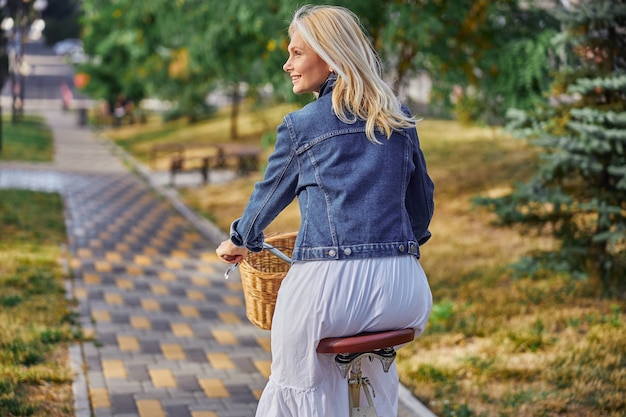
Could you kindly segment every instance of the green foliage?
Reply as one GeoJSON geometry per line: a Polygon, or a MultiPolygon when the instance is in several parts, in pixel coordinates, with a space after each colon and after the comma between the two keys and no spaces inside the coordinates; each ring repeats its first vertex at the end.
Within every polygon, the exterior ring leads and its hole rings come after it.
{"type": "Polygon", "coordinates": [[[457,0],[442,2],[425,1],[409,2],[396,2],[390,7],[391,13],[383,34],[386,61],[395,62],[396,90],[413,73],[426,70],[433,80],[432,104],[454,105],[455,112],[460,119],[492,125],[502,124],[507,107],[514,105],[529,108],[542,96],[549,84],[550,42],[551,34],[558,29],[556,20],[543,8],[534,7],[534,2],[500,1],[477,1],[457,0]]]}
{"type": "MultiPolygon", "coordinates": [[[[120,93],[134,102],[148,96],[170,101],[179,108],[178,114],[190,115],[194,119],[209,93],[218,87],[232,96],[232,104],[237,105],[242,94],[261,98],[260,91],[271,83],[273,95],[284,100],[295,100],[282,68],[288,41],[286,27],[294,11],[301,3],[294,0],[169,1],[165,0],[120,0],[114,1],[86,0],[82,2],[85,51],[93,59],[79,67],[92,78],[84,90],[90,95],[113,102],[120,93]]],[[[548,86],[549,40],[557,22],[544,9],[534,7],[534,1],[482,1],[466,0],[401,2],[393,0],[343,0],[330,3],[346,6],[357,14],[384,62],[395,90],[402,94],[413,76],[426,71],[434,82],[433,105],[450,106],[450,93],[455,85],[475,88],[474,102],[484,106],[472,108],[470,118],[492,124],[501,122],[506,107],[514,105],[529,109],[548,86]]],[[[309,3],[329,3],[319,0],[309,3]]]]}
{"type": "MultiPolygon", "coordinates": [[[[513,273],[513,277],[517,279],[527,277],[535,279],[543,279],[552,276],[566,274],[571,278],[580,280],[588,278],[584,264],[574,264],[566,252],[539,252],[535,253],[530,256],[525,256],[510,266],[513,273]]],[[[580,256],[575,256],[575,258],[580,258],[580,256]]]]}
{"type": "Polygon", "coordinates": [[[173,2],[164,0],[103,2],[98,0],[83,1],[83,16],[85,51],[93,59],[79,68],[92,78],[84,91],[112,103],[120,94],[135,102],[149,96],[172,102],[177,109],[168,116],[186,115],[192,121],[200,120],[211,113],[211,107],[206,104],[207,95],[220,83],[226,90],[231,85],[245,83],[253,87],[267,83],[267,69],[274,67],[264,63],[283,47],[285,35],[280,33],[284,25],[284,19],[273,2],[219,1],[194,2],[186,1],[173,2]]]}
{"type": "MultiPolygon", "coordinates": [[[[146,96],[144,83],[142,81],[142,72],[139,63],[143,61],[149,62],[149,51],[157,45],[146,45],[143,35],[145,30],[151,30],[150,20],[142,14],[143,8],[137,6],[145,2],[139,3],[133,8],[129,1],[107,2],[83,1],[81,7],[82,11],[83,39],[85,53],[91,58],[89,62],[79,65],[79,70],[88,73],[90,77],[89,82],[83,90],[94,98],[106,100],[112,108],[118,97],[123,97],[133,102],[137,102],[146,96]]],[[[158,30],[159,26],[155,25],[153,30],[158,30]]]]}
{"type": "Polygon", "coordinates": [[[455,104],[455,112],[460,119],[469,122],[477,122],[488,125],[500,125],[504,123],[507,109],[514,108],[528,110],[532,109],[542,101],[550,85],[549,73],[550,69],[550,57],[553,53],[551,42],[557,31],[553,29],[554,22],[539,13],[534,13],[534,19],[544,19],[550,22],[548,27],[542,29],[535,33],[520,33],[517,37],[513,36],[498,46],[488,51],[481,67],[481,76],[476,79],[474,88],[465,89],[464,93],[455,104]]]}
{"type": "Polygon", "coordinates": [[[263,149],[272,149],[275,144],[277,139],[277,134],[273,131],[271,132],[266,132],[266,133],[262,135],[261,141],[261,145],[263,149]]]}
{"type": "Polygon", "coordinates": [[[538,171],[531,181],[517,186],[513,193],[499,198],[478,198],[475,202],[489,207],[497,213],[502,224],[522,223],[528,228],[552,234],[562,241],[557,262],[560,268],[566,265],[573,275],[584,273],[595,279],[599,279],[607,292],[626,275],[626,53],[624,32],[626,15],[626,5],[604,0],[596,2],[583,2],[559,14],[561,20],[567,28],[570,37],[558,36],[557,41],[564,60],[553,84],[550,104],[531,112],[510,111],[510,128],[516,134],[526,138],[543,150],[538,171]]]}
{"type": "Polygon", "coordinates": [[[15,306],[19,304],[23,301],[23,299],[20,295],[14,294],[7,294],[9,295],[4,295],[0,296],[0,306],[9,308],[15,306]]]}
{"type": "Polygon", "coordinates": [[[449,300],[444,300],[433,305],[429,319],[429,331],[436,332],[448,331],[452,328],[452,323],[455,317],[455,310],[456,306],[455,303],[449,300]]]}
{"type": "Polygon", "coordinates": [[[476,415],[474,411],[466,404],[453,404],[447,403],[444,405],[442,417],[472,417],[476,415]]]}

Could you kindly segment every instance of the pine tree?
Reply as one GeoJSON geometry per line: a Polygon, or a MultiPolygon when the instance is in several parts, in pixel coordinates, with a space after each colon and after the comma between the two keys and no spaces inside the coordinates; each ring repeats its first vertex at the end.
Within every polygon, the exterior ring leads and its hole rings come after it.
{"type": "Polygon", "coordinates": [[[526,138],[538,147],[540,157],[536,174],[529,182],[517,185],[515,191],[507,196],[495,199],[479,198],[478,203],[492,207],[504,224],[520,223],[531,229],[548,231],[560,241],[560,251],[534,260],[551,260],[552,264],[565,265],[570,273],[583,273],[592,278],[599,279],[605,291],[609,291],[614,283],[626,279],[626,0],[580,0],[556,11],[564,30],[555,40],[560,63],[555,76],[549,101],[532,112],[510,111],[512,129],[515,134],[526,138]]]}

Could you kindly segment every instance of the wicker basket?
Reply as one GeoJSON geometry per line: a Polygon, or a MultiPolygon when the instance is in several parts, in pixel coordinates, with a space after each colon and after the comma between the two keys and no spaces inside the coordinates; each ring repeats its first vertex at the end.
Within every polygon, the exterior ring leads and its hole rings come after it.
{"type": "MultiPolygon", "coordinates": [[[[246,314],[248,318],[255,326],[266,330],[270,329],[276,301],[277,293],[283,278],[285,277],[289,269],[290,265],[267,250],[259,252],[251,252],[240,265],[240,271],[246,307],[246,314]]],[[[291,257],[297,233],[293,232],[266,237],[265,241],[291,257]]]]}

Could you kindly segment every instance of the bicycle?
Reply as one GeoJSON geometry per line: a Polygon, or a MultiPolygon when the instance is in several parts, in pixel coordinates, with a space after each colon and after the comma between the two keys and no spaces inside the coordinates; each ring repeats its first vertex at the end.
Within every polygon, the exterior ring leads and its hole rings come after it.
{"type": "MultiPolygon", "coordinates": [[[[414,339],[414,328],[373,332],[368,332],[352,335],[322,339],[315,350],[320,354],[335,354],[335,363],[342,378],[347,380],[349,393],[348,397],[349,417],[378,417],[373,401],[375,394],[374,390],[368,377],[363,375],[361,368],[362,359],[366,358],[372,361],[376,359],[380,360],[384,373],[388,372],[396,357],[395,347],[409,342],[414,339]],[[363,390],[368,406],[361,406],[361,390],[363,390]]],[[[291,265],[292,259],[270,243],[264,242],[264,248],[285,262],[291,265]]],[[[233,264],[225,272],[224,276],[227,280],[230,274],[239,264],[233,264]]]]}

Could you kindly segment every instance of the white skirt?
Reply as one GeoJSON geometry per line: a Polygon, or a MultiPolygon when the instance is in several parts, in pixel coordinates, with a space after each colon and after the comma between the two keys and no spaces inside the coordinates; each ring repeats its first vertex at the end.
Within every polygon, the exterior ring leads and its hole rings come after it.
{"type": "MultiPolygon", "coordinates": [[[[332,354],[318,354],[315,349],[322,338],[352,335],[367,331],[377,331],[406,328],[415,328],[416,337],[424,331],[432,305],[432,295],[424,272],[417,258],[412,256],[402,256],[341,261],[295,262],[280,286],[271,332],[272,365],[270,377],[261,397],[256,412],[256,417],[348,417],[348,391],[346,379],[341,378],[332,354]]],[[[394,362],[388,373],[384,373],[380,361],[362,362],[363,375],[368,376],[375,392],[374,402],[378,415],[386,417],[397,417],[398,397],[398,377],[394,362]]]]}

